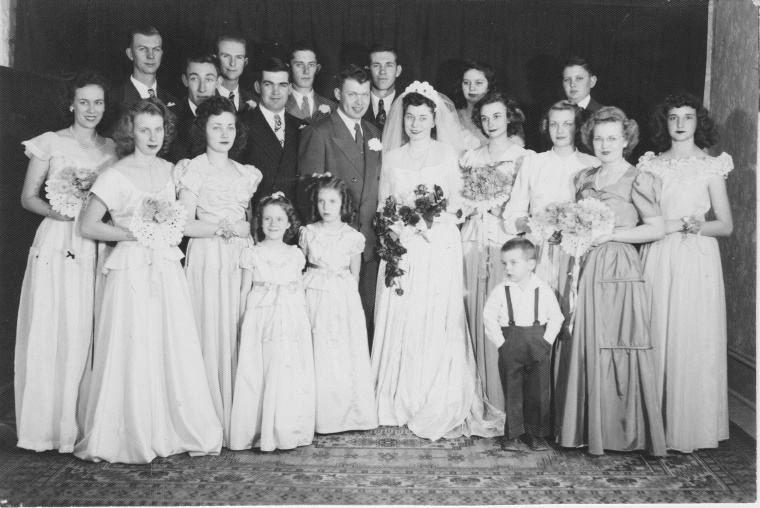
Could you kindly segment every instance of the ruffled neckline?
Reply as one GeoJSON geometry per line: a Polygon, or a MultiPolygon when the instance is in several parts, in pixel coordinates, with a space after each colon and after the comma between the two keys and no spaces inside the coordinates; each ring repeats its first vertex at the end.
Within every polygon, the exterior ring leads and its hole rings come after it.
{"type": "Polygon", "coordinates": [[[680,171],[685,169],[706,171],[710,173],[726,177],[729,172],[733,169],[733,164],[732,157],[725,152],[716,157],[711,156],[707,154],[703,157],[694,155],[686,158],[667,158],[655,160],[656,156],[654,152],[647,152],[639,159],[639,167],[648,169],[660,167],[675,171],[680,171]]]}

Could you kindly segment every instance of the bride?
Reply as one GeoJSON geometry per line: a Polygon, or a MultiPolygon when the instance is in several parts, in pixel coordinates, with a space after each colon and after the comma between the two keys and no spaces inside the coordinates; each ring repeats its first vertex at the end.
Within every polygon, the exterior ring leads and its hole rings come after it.
{"type": "Polygon", "coordinates": [[[380,211],[390,195],[400,204],[414,204],[415,191],[421,183],[430,191],[438,184],[449,204],[428,230],[421,220],[417,227],[397,228],[402,246],[406,249],[398,265],[405,273],[398,278],[397,286],[387,287],[385,273],[386,261],[381,262],[378,283],[372,362],[381,425],[406,426],[416,435],[433,440],[475,435],[489,437],[503,434],[504,415],[487,402],[477,372],[465,317],[463,294],[463,258],[460,234],[456,224],[461,221],[456,214],[460,207],[462,182],[458,164],[459,128],[453,104],[426,83],[416,82],[409,86],[399,100],[394,102],[384,132],[384,152],[379,195],[380,211]]]}

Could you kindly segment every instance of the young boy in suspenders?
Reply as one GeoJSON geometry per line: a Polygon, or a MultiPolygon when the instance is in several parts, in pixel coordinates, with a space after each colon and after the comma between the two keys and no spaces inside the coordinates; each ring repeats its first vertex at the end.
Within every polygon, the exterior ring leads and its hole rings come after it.
{"type": "Polygon", "coordinates": [[[506,404],[505,443],[502,448],[507,451],[519,451],[522,435],[532,451],[547,450],[547,445],[544,437],[550,435],[550,360],[552,345],[560,330],[564,318],[553,290],[533,273],[536,266],[535,247],[528,239],[517,237],[506,242],[501,249],[501,261],[505,271],[505,280],[497,285],[491,292],[484,307],[483,318],[487,338],[499,348],[498,366],[506,404]]]}

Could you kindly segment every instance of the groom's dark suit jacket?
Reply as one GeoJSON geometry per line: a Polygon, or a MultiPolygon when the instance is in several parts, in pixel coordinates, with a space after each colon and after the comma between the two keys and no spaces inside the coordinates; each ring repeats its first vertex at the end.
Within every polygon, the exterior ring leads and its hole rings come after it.
{"type": "Polygon", "coordinates": [[[365,261],[374,257],[373,250],[376,244],[376,238],[371,223],[378,206],[378,185],[381,167],[381,154],[379,150],[374,151],[369,148],[369,141],[375,137],[379,142],[381,134],[378,127],[363,119],[361,125],[364,141],[363,152],[356,143],[353,136],[336,110],[327,117],[321,119],[307,127],[302,132],[299,153],[299,170],[302,188],[310,183],[312,174],[329,172],[346,183],[357,205],[359,211],[357,223],[351,224],[364,235],[366,240],[364,255],[365,261]]]}
{"type": "Polygon", "coordinates": [[[284,146],[280,145],[279,140],[265,118],[259,106],[251,110],[241,113],[241,119],[248,128],[248,139],[246,149],[239,158],[237,162],[253,165],[262,172],[263,177],[252,199],[254,209],[262,198],[278,191],[282,191],[295,206],[298,186],[298,151],[301,128],[305,123],[286,112],[281,113],[284,118],[285,134],[284,146]]]}

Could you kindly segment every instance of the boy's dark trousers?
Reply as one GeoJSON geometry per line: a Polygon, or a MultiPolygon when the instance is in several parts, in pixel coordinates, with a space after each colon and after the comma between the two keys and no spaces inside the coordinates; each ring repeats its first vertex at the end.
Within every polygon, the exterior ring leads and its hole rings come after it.
{"type": "Polygon", "coordinates": [[[535,289],[534,322],[533,326],[515,326],[509,286],[505,286],[509,317],[509,326],[501,328],[505,341],[499,349],[498,366],[505,399],[506,420],[505,425],[505,437],[512,439],[520,436],[526,432],[535,436],[543,437],[550,435],[550,404],[551,388],[550,367],[551,345],[544,339],[545,325],[540,325],[538,319],[538,304],[539,288],[535,289]]]}

